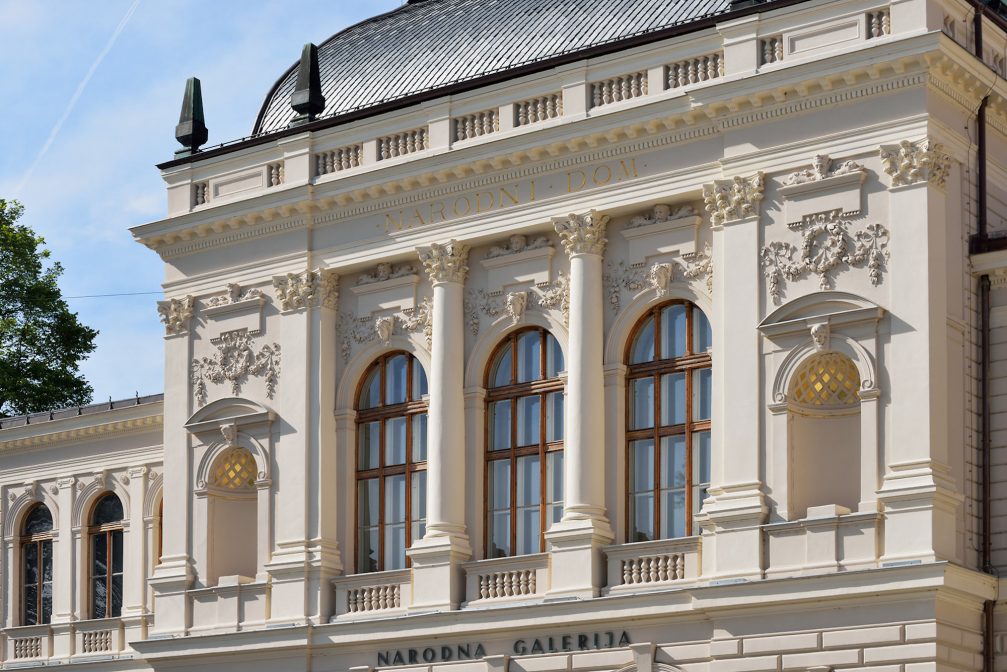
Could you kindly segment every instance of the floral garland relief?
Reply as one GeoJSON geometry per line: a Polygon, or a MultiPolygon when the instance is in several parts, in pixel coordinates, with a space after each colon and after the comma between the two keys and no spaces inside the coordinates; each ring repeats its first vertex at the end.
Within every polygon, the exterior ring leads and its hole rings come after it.
{"type": "Polygon", "coordinates": [[[196,401],[199,406],[205,405],[207,398],[207,381],[216,384],[230,383],[232,396],[236,396],[241,392],[241,387],[249,377],[261,377],[265,379],[267,397],[273,399],[280,369],[280,347],[278,343],[264,344],[256,353],[252,337],[246,329],[223,333],[215,343],[217,351],[212,357],[204,357],[193,360],[191,367],[191,372],[196,401]]]}
{"type": "Polygon", "coordinates": [[[795,281],[808,274],[818,274],[820,290],[833,288],[833,273],[843,265],[851,267],[867,267],[871,281],[874,286],[880,285],[889,255],[888,244],[890,232],[881,224],[869,224],[862,230],[851,232],[852,223],[842,218],[840,209],[828,212],[809,216],[796,228],[803,229],[803,240],[800,248],[786,241],[774,241],[763,247],[761,257],[764,274],[768,282],[770,296],[777,305],[781,302],[783,280],[795,281]]]}

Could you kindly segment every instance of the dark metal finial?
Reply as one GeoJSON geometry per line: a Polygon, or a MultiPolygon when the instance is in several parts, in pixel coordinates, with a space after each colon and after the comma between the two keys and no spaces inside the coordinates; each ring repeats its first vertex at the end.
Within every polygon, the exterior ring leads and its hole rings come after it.
{"type": "Polygon", "coordinates": [[[179,121],[174,135],[184,148],[175,152],[176,157],[189,156],[197,152],[200,145],[206,143],[208,136],[208,131],[205,123],[200,82],[198,78],[192,77],[187,80],[179,121]]]}
{"type": "Polygon", "coordinates": [[[290,122],[290,126],[297,126],[314,120],[325,109],[325,99],[322,93],[319,70],[317,46],[311,43],[306,43],[303,48],[299,65],[296,86],[290,98],[291,107],[299,114],[290,122]]]}

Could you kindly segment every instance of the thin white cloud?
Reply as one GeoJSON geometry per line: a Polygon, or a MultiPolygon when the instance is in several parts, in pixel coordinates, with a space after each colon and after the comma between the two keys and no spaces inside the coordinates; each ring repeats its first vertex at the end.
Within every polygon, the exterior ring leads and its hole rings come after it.
{"type": "Polygon", "coordinates": [[[19,196],[21,192],[30,179],[36,168],[52,145],[76,104],[95,72],[114,45],[119,36],[125,28],[129,20],[139,5],[141,0],[134,0],[116,27],[111,36],[77,87],[62,115],[57,121],[45,142],[14,192],[15,197],[19,196]]]}

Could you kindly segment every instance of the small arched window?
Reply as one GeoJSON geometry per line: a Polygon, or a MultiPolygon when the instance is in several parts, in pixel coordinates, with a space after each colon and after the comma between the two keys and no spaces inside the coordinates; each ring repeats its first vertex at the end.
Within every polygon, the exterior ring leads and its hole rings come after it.
{"type": "Polygon", "coordinates": [[[710,481],[710,461],[712,386],[711,354],[712,334],[709,321],[698,307],[688,302],[676,301],[653,308],[639,322],[630,340],[627,355],[628,373],[627,396],[627,518],[628,542],[688,536],[694,533],[692,519],[700,507],[710,481]]]}
{"type": "Polygon", "coordinates": [[[52,608],[53,554],[52,544],[53,534],[53,521],[50,510],[40,502],[28,512],[24,520],[21,533],[22,579],[22,615],[21,624],[26,626],[50,623],[52,608]]]}
{"type": "Polygon", "coordinates": [[[121,614],[123,575],[123,522],[124,514],[121,500],[113,493],[107,493],[98,499],[92,510],[89,530],[91,553],[90,574],[91,618],[97,619],[117,617],[121,614]]]}
{"type": "Polygon", "coordinates": [[[486,558],[492,558],[537,553],[544,549],[544,532],[563,515],[563,499],[564,382],[558,375],[565,367],[562,352],[554,336],[544,329],[532,328],[512,333],[497,347],[487,372],[487,438],[485,483],[486,501],[486,558]]]}
{"type": "Polygon", "coordinates": [[[357,535],[356,540],[357,572],[366,572],[399,569],[407,566],[406,550],[425,534],[426,506],[427,406],[424,398],[428,393],[427,377],[420,363],[408,353],[394,352],[383,356],[373,363],[365,374],[357,399],[357,535]]]}

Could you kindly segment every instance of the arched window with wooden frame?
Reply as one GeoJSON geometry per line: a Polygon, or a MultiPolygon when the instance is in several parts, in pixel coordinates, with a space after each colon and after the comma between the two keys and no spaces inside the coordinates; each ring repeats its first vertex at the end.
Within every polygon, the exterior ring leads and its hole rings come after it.
{"type": "Polygon", "coordinates": [[[122,504],[118,496],[110,492],[100,497],[92,508],[89,529],[91,562],[89,579],[91,618],[96,619],[119,617],[121,613],[123,581],[123,525],[124,513],[122,504]]]}
{"type": "Polygon", "coordinates": [[[553,335],[543,328],[529,328],[511,333],[495,350],[486,373],[487,408],[486,465],[485,471],[486,517],[485,556],[491,558],[538,553],[544,549],[544,532],[563,515],[564,382],[558,375],[565,367],[562,351],[553,335]]]}
{"type": "Polygon", "coordinates": [[[20,544],[22,563],[21,592],[22,606],[21,625],[26,626],[45,624],[50,623],[52,611],[53,560],[53,519],[50,511],[44,503],[38,503],[28,511],[22,524],[20,544]]]}
{"type": "Polygon", "coordinates": [[[696,305],[686,301],[673,301],[652,308],[638,321],[627,347],[627,541],[634,542],[694,535],[693,516],[699,511],[710,479],[712,387],[712,332],[708,319],[696,305]]]}
{"type": "Polygon", "coordinates": [[[357,572],[367,572],[400,569],[408,566],[406,550],[425,534],[426,512],[427,404],[428,385],[426,375],[418,360],[406,352],[393,352],[380,357],[367,369],[357,395],[356,508],[356,544],[357,572]]]}

